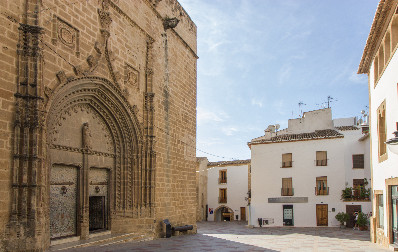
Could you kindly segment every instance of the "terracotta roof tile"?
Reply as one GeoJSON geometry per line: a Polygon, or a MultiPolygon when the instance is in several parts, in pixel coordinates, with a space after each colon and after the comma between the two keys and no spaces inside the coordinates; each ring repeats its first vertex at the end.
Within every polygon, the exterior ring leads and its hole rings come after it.
{"type": "Polygon", "coordinates": [[[239,164],[250,164],[251,160],[252,159],[248,159],[246,160],[240,160],[226,161],[210,162],[209,162],[207,166],[209,167],[220,166],[230,165],[239,164]]]}
{"type": "Polygon", "coordinates": [[[293,134],[285,134],[277,136],[272,137],[269,139],[264,139],[253,141],[248,143],[249,147],[252,144],[273,143],[282,142],[298,141],[311,140],[325,139],[336,138],[342,138],[345,136],[344,135],[335,130],[331,129],[327,129],[325,130],[317,130],[314,132],[307,133],[293,134]]]}
{"type": "Polygon", "coordinates": [[[334,127],[338,130],[343,131],[355,130],[359,130],[361,129],[355,126],[340,126],[338,127],[334,127]]]}

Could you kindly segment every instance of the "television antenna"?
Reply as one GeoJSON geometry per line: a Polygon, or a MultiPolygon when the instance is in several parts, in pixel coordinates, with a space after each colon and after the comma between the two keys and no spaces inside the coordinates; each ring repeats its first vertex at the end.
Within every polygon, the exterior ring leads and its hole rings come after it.
{"type": "Polygon", "coordinates": [[[303,112],[302,111],[302,106],[303,106],[307,105],[302,102],[304,101],[299,101],[298,105],[299,107],[300,115],[298,116],[302,117],[303,112]]]}
{"type": "Polygon", "coordinates": [[[329,95],[327,98],[327,104],[328,104],[327,108],[330,108],[330,103],[335,101],[339,101],[338,100],[334,98],[329,95]]]}

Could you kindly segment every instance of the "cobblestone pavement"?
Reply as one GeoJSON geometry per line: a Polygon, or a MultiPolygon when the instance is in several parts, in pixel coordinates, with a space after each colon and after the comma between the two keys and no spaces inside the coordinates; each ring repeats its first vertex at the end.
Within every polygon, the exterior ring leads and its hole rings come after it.
{"type": "Polygon", "coordinates": [[[258,228],[250,229],[245,227],[245,223],[231,222],[200,222],[198,225],[198,233],[195,235],[177,236],[167,239],[163,238],[150,241],[146,241],[133,243],[127,243],[70,250],[68,251],[91,251],[95,252],[128,251],[157,252],[164,251],[218,251],[266,251],[270,252],[279,251],[326,251],[330,252],[341,251],[370,251],[374,252],[389,251],[380,247],[380,246],[369,242],[369,231],[361,231],[349,229],[331,228],[326,227],[320,228],[277,227],[269,228],[258,228]]]}

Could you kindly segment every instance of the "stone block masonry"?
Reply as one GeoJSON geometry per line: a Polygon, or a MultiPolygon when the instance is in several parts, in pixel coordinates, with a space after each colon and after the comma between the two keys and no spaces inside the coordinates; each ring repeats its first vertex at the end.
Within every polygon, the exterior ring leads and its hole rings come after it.
{"type": "Polygon", "coordinates": [[[92,231],[109,230],[113,233],[140,233],[153,237],[163,236],[161,221],[167,218],[174,226],[193,225],[196,233],[196,189],[195,185],[196,151],[196,26],[177,0],[90,0],[86,1],[46,0],[5,0],[0,3],[0,53],[0,251],[41,251],[49,248],[51,240],[74,236],[87,239],[92,231]]]}

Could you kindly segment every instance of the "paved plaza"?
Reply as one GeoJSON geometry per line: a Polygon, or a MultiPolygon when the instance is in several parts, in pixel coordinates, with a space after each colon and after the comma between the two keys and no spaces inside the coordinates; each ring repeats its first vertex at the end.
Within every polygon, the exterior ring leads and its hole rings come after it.
{"type": "Polygon", "coordinates": [[[231,222],[200,222],[198,225],[198,233],[195,235],[177,236],[167,239],[163,238],[150,241],[146,241],[131,243],[125,243],[110,245],[76,249],[66,251],[91,251],[95,252],[128,251],[156,252],[165,251],[261,251],[331,251],[369,251],[367,252],[389,251],[369,242],[369,231],[361,231],[349,229],[331,228],[303,228],[291,227],[256,228],[250,229],[245,227],[245,223],[231,222]]]}

